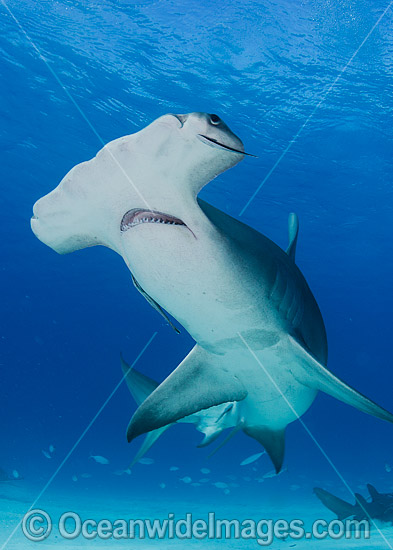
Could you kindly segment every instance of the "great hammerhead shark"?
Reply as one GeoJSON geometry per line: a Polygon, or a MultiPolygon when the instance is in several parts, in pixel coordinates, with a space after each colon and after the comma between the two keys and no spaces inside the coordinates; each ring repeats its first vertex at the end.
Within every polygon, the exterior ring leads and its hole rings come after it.
{"type": "MultiPolygon", "coordinates": [[[[179,423],[193,424],[197,430],[204,434],[204,438],[198,445],[199,448],[207,446],[217,439],[223,431],[228,428],[234,428],[237,424],[237,402],[230,402],[207,408],[191,415],[178,420],[179,423]]],[[[121,354],[121,366],[126,383],[130,392],[139,407],[159,385],[159,383],[129,365],[121,354]]],[[[139,450],[130,465],[130,468],[143,457],[143,456],[157,440],[172,424],[169,424],[163,427],[153,430],[148,433],[139,450]]],[[[289,241],[287,249],[287,253],[294,259],[295,257],[299,226],[297,214],[291,213],[288,219],[288,235],[289,241]]],[[[155,308],[166,318],[165,312],[155,308]]],[[[137,282],[133,281],[135,285],[143,294],[143,290],[138,288],[137,282]]],[[[170,324],[178,333],[178,331],[168,318],[170,324]]],[[[221,444],[214,453],[223,445],[221,444]]]]}
{"type": "Polygon", "coordinates": [[[371,500],[367,500],[361,495],[355,492],[356,504],[351,504],[320,488],[314,488],[314,492],[321,502],[330,510],[337,515],[338,519],[342,520],[351,517],[359,521],[367,519],[375,519],[393,524],[393,493],[379,493],[376,488],[369,484],[367,486],[371,500]]]}
{"type": "MultiPolygon", "coordinates": [[[[224,403],[220,405],[214,406],[178,420],[179,423],[193,424],[197,430],[204,434],[203,440],[199,443],[198,447],[205,447],[217,439],[224,429],[232,427],[236,425],[237,417],[236,412],[237,402],[232,403],[224,403]]],[[[121,356],[121,365],[126,383],[130,392],[138,406],[159,386],[159,383],[132,367],[121,356]]],[[[139,461],[157,440],[172,424],[167,425],[148,433],[139,450],[129,466],[131,468],[135,463],[139,461]]]]}
{"type": "Polygon", "coordinates": [[[161,428],[199,411],[225,403],[236,402],[236,428],[262,443],[279,472],[283,462],[286,425],[304,415],[320,390],[375,417],[393,422],[393,415],[353,389],[327,369],[327,340],[322,316],[310,289],[294,260],[294,247],[287,253],[260,233],[198,198],[199,191],[218,174],[238,163],[246,155],[242,142],[217,115],[194,113],[186,115],[165,115],[139,132],[110,142],[91,160],[74,167],[54,190],[34,204],[32,228],[39,239],[56,251],[63,254],[89,246],[105,245],[123,257],[141,291],[159,311],[165,310],[184,326],[197,343],[190,353],[165,381],[151,393],[134,414],[127,431],[129,441],[144,433],[161,428]]]}

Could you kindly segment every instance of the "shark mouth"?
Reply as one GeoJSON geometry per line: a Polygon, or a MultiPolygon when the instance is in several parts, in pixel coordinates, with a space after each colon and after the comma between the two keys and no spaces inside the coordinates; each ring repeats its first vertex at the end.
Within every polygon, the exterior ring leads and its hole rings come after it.
{"type": "Polygon", "coordinates": [[[163,224],[163,225],[182,226],[188,228],[182,220],[176,217],[158,211],[139,209],[133,209],[125,213],[121,221],[120,229],[123,233],[133,227],[146,223],[163,224]]]}
{"type": "Polygon", "coordinates": [[[202,138],[201,141],[206,140],[211,143],[217,146],[233,152],[257,158],[257,156],[246,152],[226,145],[212,138],[207,137],[207,136],[202,134],[198,134],[198,138],[202,138]]]}

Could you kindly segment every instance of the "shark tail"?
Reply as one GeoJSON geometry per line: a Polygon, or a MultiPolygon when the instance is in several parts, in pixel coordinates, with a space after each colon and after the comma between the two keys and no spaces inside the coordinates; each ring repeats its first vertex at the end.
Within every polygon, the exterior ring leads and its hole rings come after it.
{"type": "Polygon", "coordinates": [[[285,429],[277,430],[273,430],[269,429],[264,426],[244,426],[243,430],[245,434],[259,442],[264,448],[271,460],[275,468],[277,474],[281,471],[284,459],[285,449],[285,429]]]}
{"type": "Polygon", "coordinates": [[[337,497],[325,490],[320,488],[314,488],[314,493],[322,503],[322,504],[335,514],[339,520],[343,520],[356,514],[357,507],[337,497]]]}
{"type": "Polygon", "coordinates": [[[139,450],[132,461],[129,466],[130,469],[145,455],[152,446],[158,439],[171,425],[171,424],[163,427],[152,431],[147,434],[139,450]]]}
{"type": "MultiPolygon", "coordinates": [[[[133,368],[125,361],[121,354],[121,366],[127,386],[138,406],[160,385],[157,382],[133,368]]],[[[146,436],[139,450],[129,466],[131,468],[143,457],[157,440],[171,425],[171,424],[150,432],[146,436]]]]}
{"type": "Polygon", "coordinates": [[[121,366],[127,386],[131,394],[138,406],[159,386],[158,382],[141,373],[129,365],[120,354],[121,366]]]}

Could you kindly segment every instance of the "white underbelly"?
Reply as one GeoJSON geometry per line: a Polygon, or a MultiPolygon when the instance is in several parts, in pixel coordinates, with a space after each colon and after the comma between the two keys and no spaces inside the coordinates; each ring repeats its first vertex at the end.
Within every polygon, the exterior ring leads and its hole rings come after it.
{"type": "Polygon", "coordinates": [[[137,281],[147,293],[182,324],[198,343],[209,342],[230,338],[234,332],[251,330],[263,323],[267,326],[277,322],[268,307],[264,308],[263,304],[264,292],[263,281],[255,281],[255,274],[233,255],[233,251],[223,243],[221,247],[207,235],[198,236],[197,240],[187,228],[172,226],[157,226],[153,224],[142,224],[126,232],[123,237],[123,256],[137,281]]]}
{"type": "Polygon", "coordinates": [[[239,414],[247,420],[247,425],[264,425],[272,429],[284,428],[287,424],[296,420],[306,412],[316,397],[317,391],[299,382],[296,377],[296,371],[301,368],[295,356],[287,353],[284,346],[280,343],[261,350],[256,349],[256,343],[248,345],[251,347],[242,352],[238,351],[234,352],[229,362],[232,366],[239,365],[237,375],[248,391],[248,396],[240,404],[241,410],[239,414]]]}

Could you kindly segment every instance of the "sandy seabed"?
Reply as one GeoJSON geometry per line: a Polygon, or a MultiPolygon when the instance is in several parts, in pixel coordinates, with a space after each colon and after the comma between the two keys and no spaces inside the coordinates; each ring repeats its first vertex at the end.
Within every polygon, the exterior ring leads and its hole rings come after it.
{"type": "MultiPolygon", "coordinates": [[[[77,514],[82,520],[91,519],[98,521],[106,519],[113,523],[118,519],[167,519],[169,512],[174,514],[175,519],[184,519],[187,513],[191,513],[193,520],[200,519],[207,520],[209,512],[214,512],[217,519],[239,520],[252,519],[256,521],[267,518],[275,520],[282,519],[289,521],[299,517],[304,521],[306,530],[310,530],[313,521],[321,518],[321,507],[309,500],[300,506],[284,506],[270,504],[266,508],[230,499],[209,503],[206,498],[202,502],[173,500],[165,492],[160,499],[156,499],[152,502],[148,499],[134,501],[135,497],[125,499],[124,495],[119,498],[113,495],[109,499],[75,492],[71,496],[52,492],[45,494],[34,507],[45,511],[52,518],[53,528],[48,538],[39,542],[28,540],[22,530],[21,521],[37,495],[34,489],[23,486],[3,485],[0,492],[0,550],[52,548],[55,544],[64,549],[95,548],[115,549],[122,548],[144,550],[180,548],[179,549],[195,548],[197,544],[213,550],[218,549],[248,549],[268,548],[286,550],[293,547],[297,550],[319,548],[326,550],[342,548],[355,549],[376,549],[393,548],[393,527],[380,524],[372,527],[369,540],[343,537],[339,540],[294,539],[289,537],[285,540],[276,539],[269,543],[260,544],[254,539],[195,539],[147,539],[133,538],[104,540],[97,537],[90,541],[81,535],[71,540],[64,538],[59,531],[58,524],[59,518],[66,512],[71,511],[77,514]]],[[[334,516],[327,511],[322,517],[331,521],[334,516]]],[[[74,524],[68,521],[67,528],[72,529],[74,524]]]]}

